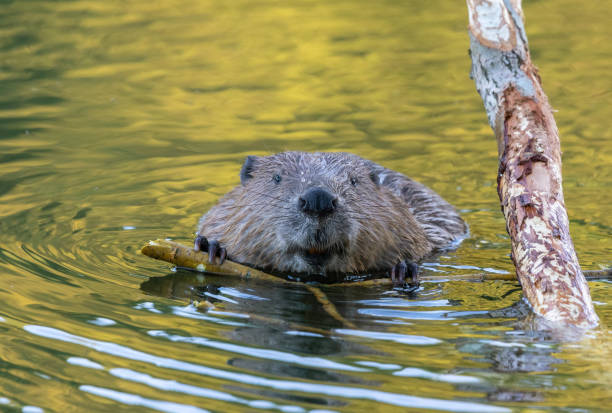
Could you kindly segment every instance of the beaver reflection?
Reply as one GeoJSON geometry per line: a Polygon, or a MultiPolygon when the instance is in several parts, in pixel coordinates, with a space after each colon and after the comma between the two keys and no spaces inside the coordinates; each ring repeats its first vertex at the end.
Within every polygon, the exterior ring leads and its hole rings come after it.
{"type": "MultiPolygon", "coordinates": [[[[238,318],[242,322],[247,323],[249,327],[241,328],[226,332],[233,340],[250,345],[259,345],[266,348],[282,348],[288,351],[303,352],[307,354],[331,354],[348,351],[360,353],[370,353],[370,349],[342,340],[335,340],[330,335],[333,329],[343,327],[342,323],[330,316],[313,294],[301,285],[247,282],[238,279],[184,271],[180,271],[161,277],[152,277],[140,285],[141,290],[152,295],[181,300],[183,304],[187,301],[208,301],[213,306],[201,308],[220,310],[230,315],[248,315],[248,318],[238,318]],[[300,330],[301,334],[291,335],[285,333],[300,330]],[[254,333],[265,330],[265,334],[254,333]]],[[[357,318],[356,307],[350,304],[359,299],[359,288],[337,289],[332,299],[339,312],[349,319],[357,318]]]]}
{"type": "MultiPolygon", "coordinates": [[[[234,326],[221,323],[215,331],[225,336],[229,343],[252,347],[282,351],[294,354],[334,357],[358,356],[377,357],[381,355],[380,348],[395,349],[388,354],[389,358],[406,346],[382,346],[377,342],[372,348],[358,340],[346,339],[336,333],[344,326],[326,311],[312,293],[303,285],[245,281],[235,278],[181,271],[162,277],[155,277],[141,283],[141,289],[150,294],[181,300],[178,306],[183,307],[188,300],[205,300],[213,304],[201,313],[210,316],[207,323],[214,318],[237,321],[241,324],[234,326]],[[242,319],[236,315],[249,316],[242,319]]],[[[493,371],[501,377],[516,374],[525,374],[525,379],[543,377],[529,373],[554,371],[560,361],[556,356],[558,338],[528,327],[530,313],[523,302],[519,301],[511,306],[490,311],[473,320],[466,316],[454,316],[463,329],[489,333],[455,338],[449,341],[467,358],[481,364],[462,369],[467,373],[480,371],[483,377],[489,377],[493,371]]],[[[376,385],[357,375],[284,362],[235,354],[227,362],[235,367],[277,377],[288,377],[330,382],[376,385]]],[[[373,287],[362,288],[356,286],[348,288],[324,287],[329,299],[344,318],[354,324],[356,329],[363,331],[379,331],[381,326],[376,319],[359,313],[364,298],[379,299],[388,295],[389,289],[373,287]]],[[[457,389],[468,391],[477,390],[487,394],[488,399],[498,401],[539,401],[546,395],[533,386],[519,388],[512,382],[486,380],[480,383],[455,384],[457,389]]],[[[330,400],[321,398],[312,401],[324,405],[330,400]]],[[[402,364],[401,360],[394,359],[394,363],[402,364]]],[[[282,397],[294,397],[288,394],[282,397]]]]}
{"type": "MultiPolygon", "coordinates": [[[[314,295],[301,284],[283,284],[279,283],[244,281],[237,278],[180,270],[162,277],[152,277],[140,284],[141,290],[149,294],[184,301],[209,301],[212,305],[221,307],[226,311],[247,314],[256,320],[262,320],[287,330],[293,322],[297,326],[315,326],[320,332],[343,326],[331,316],[314,295]]],[[[341,313],[353,318],[355,309],[351,306],[351,302],[359,299],[359,288],[334,288],[334,304],[341,313]]]]}

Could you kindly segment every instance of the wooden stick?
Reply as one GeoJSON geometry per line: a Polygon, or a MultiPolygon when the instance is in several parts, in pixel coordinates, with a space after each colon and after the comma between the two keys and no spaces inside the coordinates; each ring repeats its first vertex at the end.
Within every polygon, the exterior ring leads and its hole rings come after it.
{"type": "Polygon", "coordinates": [[[498,193],[512,244],[512,257],[524,294],[534,311],[544,319],[546,325],[561,327],[571,325],[586,329],[595,327],[598,323],[586,281],[578,262],[570,235],[562,188],[560,139],[550,105],[541,85],[539,74],[530,57],[520,0],[467,0],[469,19],[470,51],[472,62],[471,76],[483,101],[489,120],[497,139],[499,156],[498,193]]]}
{"type": "MultiPolygon", "coordinates": [[[[238,277],[246,279],[270,281],[280,283],[296,283],[232,261],[227,260],[221,266],[208,263],[208,254],[201,251],[196,251],[192,248],[176,242],[168,240],[159,239],[150,242],[142,248],[141,252],[149,257],[165,261],[176,266],[203,272],[208,272],[220,275],[238,277]]],[[[512,274],[483,273],[461,274],[427,275],[420,275],[419,280],[426,282],[440,282],[445,280],[454,281],[469,281],[516,280],[516,276],[512,274]]],[[[371,279],[360,281],[346,282],[327,284],[326,287],[343,287],[356,286],[360,287],[387,286],[392,285],[392,281],[388,278],[371,279]]],[[[612,269],[585,271],[586,278],[595,280],[600,279],[612,279],[612,269]]]]}
{"type": "Polygon", "coordinates": [[[356,329],[356,326],[351,322],[345,319],[337,310],[334,304],[329,300],[324,292],[320,288],[306,284],[306,288],[312,293],[322,306],[325,311],[331,316],[338,321],[342,323],[343,326],[353,329],[356,329]]]}
{"type": "MultiPolygon", "coordinates": [[[[192,248],[170,240],[157,239],[144,246],[141,251],[144,255],[171,263],[177,266],[203,272],[207,272],[222,275],[238,277],[245,279],[261,280],[285,283],[296,283],[280,277],[272,275],[226,259],[222,266],[208,263],[208,254],[201,251],[196,251],[192,248]]],[[[447,277],[453,280],[478,281],[497,280],[516,280],[514,274],[479,273],[473,274],[419,276],[420,281],[440,281],[447,277]]],[[[361,281],[343,282],[330,284],[326,286],[337,286],[341,287],[354,286],[361,286],[392,285],[392,280],[388,277],[372,279],[361,281]]]]}
{"type": "MultiPolygon", "coordinates": [[[[170,262],[180,267],[188,268],[203,272],[235,276],[247,279],[255,279],[285,283],[291,282],[283,279],[249,267],[227,260],[221,265],[212,264],[208,263],[208,254],[201,251],[196,251],[184,245],[172,241],[159,239],[150,242],[141,249],[142,253],[150,257],[170,262]]],[[[330,316],[340,322],[345,327],[355,329],[355,325],[340,315],[335,306],[320,288],[305,284],[305,286],[315,297],[330,316]]],[[[199,305],[207,307],[210,305],[204,300],[199,305]]],[[[305,329],[301,325],[299,329],[305,329]]]]}
{"type": "Polygon", "coordinates": [[[223,275],[237,276],[244,279],[257,279],[278,282],[290,282],[279,277],[227,260],[222,265],[212,264],[208,263],[208,254],[201,251],[196,251],[192,248],[170,240],[158,239],[150,242],[142,248],[141,252],[149,257],[169,262],[177,266],[191,269],[202,272],[206,272],[223,275]]]}

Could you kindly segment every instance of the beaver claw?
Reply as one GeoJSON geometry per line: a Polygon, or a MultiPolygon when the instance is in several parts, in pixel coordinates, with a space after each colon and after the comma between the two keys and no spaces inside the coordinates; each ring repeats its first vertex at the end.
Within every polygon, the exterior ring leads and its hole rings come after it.
{"type": "Polygon", "coordinates": [[[209,257],[208,259],[209,263],[214,264],[215,257],[219,256],[219,261],[218,265],[222,265],[225,260],[227,256],[226,248],[221,247],[218,241],[214,240],[208,241],[206,237],[199,235],[195,237],[194,246],[194,250],[197,251],[203,250],[208,252],[209,257]]]}
{"type": "Polygon", "coordinates": [[[391,269],[391,278],[393,282],[394,286],[403,286],[407,283],[409,287],[418,287],[419,283],[418,276],[418,267],[415,263],[407,261],[401,261],[391,269]]]}

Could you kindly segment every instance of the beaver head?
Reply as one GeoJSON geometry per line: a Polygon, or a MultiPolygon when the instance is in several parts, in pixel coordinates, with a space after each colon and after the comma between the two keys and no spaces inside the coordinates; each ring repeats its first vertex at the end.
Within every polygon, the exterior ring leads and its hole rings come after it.
{"type": "Polygon", "coordinates": [[[429,248],[427,239],[403,202],[380,183],[379,177],[371,167],[371,163],[355,155],[344,153],[320,153],[286,152],[264,157],[248,156],[240,173],[241,185],[229,193],[202,218],[200,233],[225,245],[231,259],[263,268],[286,272],[321,274],[331,272],[354,273],[391,268],[399,259],[418,258],[429,248]]]}
{"type": "Polygon", "coordinates": [[[363,165],[357,157],[348,157],[344,154],[301,153],[289,152],[262,158],[248,157],[241,171],[241,180],[246,192],[255,192],[262,202],[275,209],[277,216],[275,230],[277,237],[288,260],[287,264],[295,270],[307,272],[319,271],[325,268],[338,268],[346,259],[352,245],[359,234],[361,221],[370,217],[364,202],[376,192],[378,181],[376,175],[363,165]]]}

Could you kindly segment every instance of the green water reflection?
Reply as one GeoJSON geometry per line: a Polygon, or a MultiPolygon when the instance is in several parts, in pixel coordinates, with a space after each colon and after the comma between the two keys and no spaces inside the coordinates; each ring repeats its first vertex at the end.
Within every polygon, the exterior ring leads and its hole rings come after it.
{"type": "MultiPolygon", "coordinates": [[[[273,286],[169,272],[168,266],[145,258],[137,252],[145,240],[164,237],[190,242],[198,216],[238,182],[238,171],[245,156],[289,150],[350,151],[407,174],[434,188],[463,212],[472,234],[458,249],[425,266],[425,271],[446,276],[483,270],[512,271],[508,241],[495,192],[496,148],[481,102],[469,77],[466,6],[461,2],[380,1],[241,1],[110,2],[80,1],[2,1],[0,7],[0,301],[0,410],[17,411],[28,405],[51,411],[112,411],[206,409],[212,411],[276,410],[389,411],[408,408],[458,411],[529,410],[605,412],[611,398],[610,283],[589,283],[603,327],[574,344],[524,330],[518,320],[520,291],[513,282],[466,283],[452,282],[428,283],[416,296],[399,296],[383,288],[325,289],[327,296],[356,328],[348,328],[329,316],[310,292],[296,286],[273,286]],[[194,295],[206,298],[214,307],[197,311],[187,303],[194,295]]],[[[598,2],[545,1],[524,2],[531,50],[556,113],[564,154],[564,186],[573,239],[584,269],[612,266],[611,130],[609,119],[612,9],[598,2]]]]}

